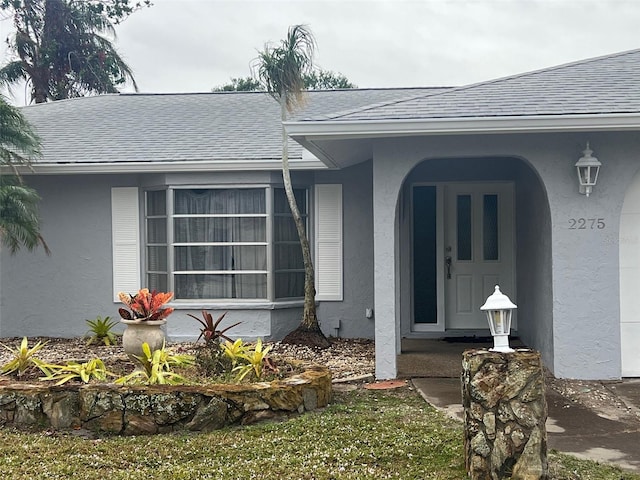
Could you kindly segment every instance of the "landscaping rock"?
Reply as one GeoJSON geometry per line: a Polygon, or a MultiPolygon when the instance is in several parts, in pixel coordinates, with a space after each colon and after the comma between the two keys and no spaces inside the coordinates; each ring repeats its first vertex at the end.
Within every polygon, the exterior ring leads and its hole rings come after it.
{"type": "Polygon", "coordinates": [[[235,423],[245,424],[271,418],[278,418],[294,413],[325,407],[331,399],[331,374],[327,368],[310,366],[304,372],[281,381],[236,385],[212,385],[182,386],[178,385],[142,386],[122,386],[111,384],[69,385],[59,386],[23,384],[0,384],[0,418],[5,425],[62,429],[78,429],[127,435],[153,434],[177,430],[206,431],[217,429],[235,423]]]}
{"type": "Polygon", "coordinates": [[[508,353],[501,353],[484,350],[467,350],[463,355],[462,388],[465,423],[465,458],[468,474],[474,480],[497,480],[509,478],[513,480],[542,480],[547,478],[547,452],[545,423],[547,415],[547,408],[544,393],[544,380],[540,354],[529,349],[508,353]]]}

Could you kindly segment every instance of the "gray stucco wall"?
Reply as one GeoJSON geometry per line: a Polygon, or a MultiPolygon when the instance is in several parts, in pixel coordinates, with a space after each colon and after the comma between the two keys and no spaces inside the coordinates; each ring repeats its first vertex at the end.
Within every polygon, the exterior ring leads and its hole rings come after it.
{"type": "MultiPolygon", "coordinates": [[[[374,198],[375,301],[377,314],[376,335],[377,375],[383,378],[395,375],[395,355],[399,350],[399,274],[396,261],[398,256],[395,234],[396,204],[401,186],[407,174],[421,161],[432,158],[512,157],[526,159],[541,178],[550,206],[550,246],[543,245],[533,249],[544,263],[551,251],[552,272],[537,271],[530,280],[518,281],[519,288],[540,289],[540,293],[525,295],[524,305],[535,329],[523,333],[534,343],[533,347],[547,351],[553,344],[554,355],[552,360],[545,354],[548,365],[558,376],[570,378],[618,378],[620,374],[620,353],[618,255],[617,247],[620,210],[626,189],[636,170],[639,139],[634,134],[586,133],[550,134],[462,136],[387,139],[375,142],[373,162],[374,198]],[[588,140],[603,165],[598,185],[590,199],[579,194],[574,165],[588,140]],[[603,219],[606,228],[570,229],[572,219],[603,219]],[[548,304],[552,305],[552,319],[545,318],[548,304]],[[552,326],[552,337],[545,330],[552,326]],[[552,289],[543,287],[548,281],[552,289]]],[[[533,190],[529,208],[522,206],[524,212],[534,214],[530,224],[542,226],[542,234],[549,231],[548,223],[537,210],[536,202],[543,201],[544,195],[533,190]]],[[[526,187],[522,188],[518,202],[525,202],[526,187]]],[[[518,278],[525,274],[526,261],[519,269],[518,278]]],[[[528,265],[534,269],[542,268],[531,261],[528,265]]]]}
{"type": "Polygon", "coordinates": [[[554,153],[549,153],[541,171],[547,187],[551,208],[553,238],[554,344],[556,373],[563,377],[584,378],[620,378],[620,337],[619,254],[618,250],[620,215],[625,193],[637,169],[640,140],[636,134],[616,134],[594,133],[568,138],[581,139],[573,149],[561,136],[551,137],[546,147],[554,153]],[[597,185],[589,198],[578,194],[575,170],[569,164],[560,169],[558,163],[569,155],[578,160],[588,138],[595,154],[603,163],[597,185]],[[577,218],[602,218],[606,225],[604,229],[570,229],[570,220],[577,218]],[[549,175],[556,166],[556,176],[549,175]],[[574,153],[574,148],[579,148],[579,153],[574,153]]]}
{"type": "MultiPolygon", "coordinates": [[[[136,186],[139,179],[137,175],[70,175],[66,176],[26,176],[27,183],[38,191],[42,199],[40,207],[42,233],[52,253],[47,257],[41,249],[35,252],[20,252],[12,257],[2,248],[0,260],[0,337],[40,336],[71,337],[84,335],[87,331],[86,319],[94,319],[97,315],[118,318],[117,310],[120,305],[113,301],[112,272],[111,187],[136,186]]],[[[301,301],[280,304],[266,303],[244,307],[238,304],[203,304],[191,306],[177,305],[167,324],[167,334],[173,340],[194,340],[199,334],[199,324],[186,315],[190,313],[200,316],[200,310],[207,307],[215,317],[228,310],[225,323],[243,322],[228,333],[232,336],[250,340],[258,337],[280,339],[299,324],[301,317],[301,301]]],[[[173,175],[166,179],[164,175],[150,175],[141,180],[145,185],[161,185],[167,182],[175,184],[234,184],[242,183],[277,184],[282,177],[270,172],[245,172],[238,175],[228,174],[173,175]]],[[[296,176],[297,181],[309,181],[309,173],[296,176]]]]}
{"type": "Polygon", "coordinates": [[[518,168],[516,186],[516,236],[517,246],[516,251],[517,275],[518,335],[525,344],[533,346],[540,351],[545,365],[554,365],[553,338],[553,296],[551,279],[553,278],[551,245],[552,241],[551,220],[548,201],[544,189],[537,174],[524,163],[519,163],[518,168]]]}
{"type": "Polygon", "coordinates": [[[111,185],[126,186],[135,185],[136,176],[121,179],[110,176],[49,176],[44,177],[26,177],[27,183],[38,191],[42,199],[40,207],[42,233],[51,250],[51,255],[47,256],[40,250],[34,253],[21,252],[12,258],[3,248],[1,260],[0,292],[2,300],[0,311],[0,336],[82,336],[87,330],[85,321],[98,315],[117,317],[117,311],[112,299],[112,274],[111,261],[112,253],[110,201],[111,185]]]}
{"type": "Polygon", "coordinates": [[[338,171],[315,172],[315,183],[338,183],[343,185],[343,254],[344,258],[343,281],[343,301],[324,301],[319,304],[318,313],[323,331],[329,335],[353,338],[374,338],[374,319],[365,318],[365,310],[373,307],[373,251],[372,166],[370,161],[338,171]],[[340,320],[340,329],[337,333],[333,328],[334,320],[340,320]]]}

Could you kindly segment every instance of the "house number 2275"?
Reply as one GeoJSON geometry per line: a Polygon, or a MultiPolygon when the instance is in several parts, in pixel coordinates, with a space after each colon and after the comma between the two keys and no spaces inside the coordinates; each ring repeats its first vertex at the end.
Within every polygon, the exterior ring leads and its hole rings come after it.
{"type": "Polygon", "coordinates": [[[569,224],[569,229],[575,230],[576,229],[580,230],[593,229],[605,229],[606,226],[604,218],[571,218],[568,220],[569,224]]]}

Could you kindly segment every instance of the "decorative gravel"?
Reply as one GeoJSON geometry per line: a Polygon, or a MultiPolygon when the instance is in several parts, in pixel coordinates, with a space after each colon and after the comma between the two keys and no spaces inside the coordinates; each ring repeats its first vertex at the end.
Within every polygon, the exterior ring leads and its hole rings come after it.
{"type": "MultiPolygon", "coordinates": [[[[328,367],[331,371],[334,380],[349,379],[355,377],[362,377],[373,376],[374,370],[374,341],[363,339],[347,339],[331,338],[332,344],[330,348],[322,350],[299,346],[287,345],[277,342],[268,344],[273,345],[272,354],[275,358],[279,356],[314,362],[328,367]]],[[[87,345],[87,340],[81,337],[69,339],[65,338],[31,337],[29,341],[29,348],[33,347],[38,341],[47,342],[46,346],[38,352],[37,357],[49,363],[63,364],[72,361],[86,361],[96,357],[102,359],[107,366],[115,364],[128,362],[128,356],[123,352],[121,344],[110,346],[87,345]]],[[[196,344],[191,342],[169,342],[167,347],[175,353],[193,354],[196,344]]],[[[1,338],[0,343],[14,349],[20,345],[22,338],[1,338]]],[[[5,348],[0,347],[0,366],[12,359],[12,354],[5,348]]]]}

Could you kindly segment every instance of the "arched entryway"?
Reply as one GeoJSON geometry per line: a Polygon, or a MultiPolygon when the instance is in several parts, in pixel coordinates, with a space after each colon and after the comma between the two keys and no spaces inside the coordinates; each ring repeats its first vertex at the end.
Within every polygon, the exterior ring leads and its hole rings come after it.
{"type": "Polygon", "coordinates": [[[399,195],[397,217],[400,335],[404,338],[464,337],[489,335],[487,323],[479,309],[496,284],[518,304],[518,314],[513,326],[516,334],[528,345],[541,351],[546,363],[553,365],[553,338],[551,272],[551,223],[548,202],[544,188],[537,174],[525,160],[512,157],[486,157],[482,158],[440,158],[423,160],[406,176],[399,195]]]}

